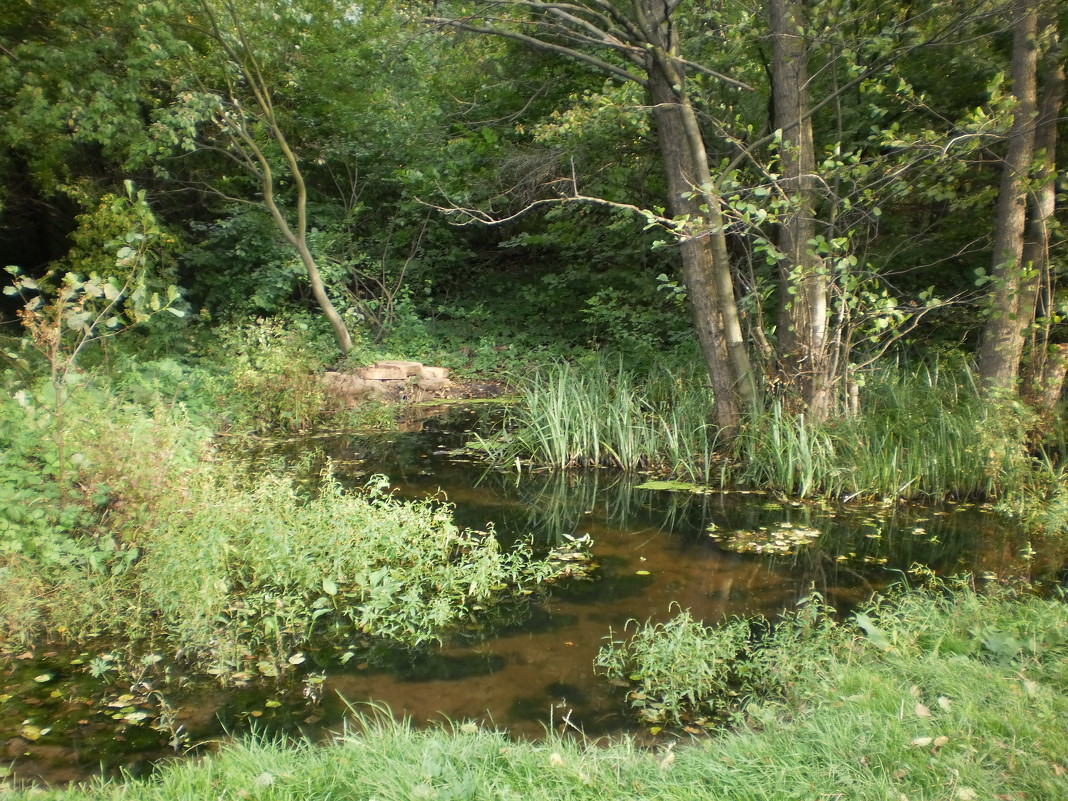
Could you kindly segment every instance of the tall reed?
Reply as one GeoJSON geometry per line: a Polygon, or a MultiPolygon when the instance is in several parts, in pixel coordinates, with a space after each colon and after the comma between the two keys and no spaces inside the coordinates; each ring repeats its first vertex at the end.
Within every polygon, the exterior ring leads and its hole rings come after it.
{"type": "Polygon", "coordinates": [[[679,375],[664,366],[645,378],[627,369],[620,358],[602,357],[579,364],[555,361],[521,383],[523,402],[517,405],[508,423],[511,435],[487,446],[492,456],[506,463],[522,457],[559,470],[574,467],[610,466],[628,470],[650,469],[675,474],[694,480],[708,480],[715,443],[715,428],[710,424],[711,396],[693,370],[679,375]]]}
{"type": "Polygon", "coordinates": [[[936,369],[901,370],[888,368],[870,376],[862,397],[861,411],[855,416],[814,423],[801,415],[786,414],[778,401],[766,411],[750,418],[733,444],[736,468],[733,479],[744,484],[805,497],[817,495],[841,497],[992,497],[1029,482],[1033,467],[1025,448],[1026,414],[1019,406],[993,402],[980,396],[969,372],[952,373],[936,369]]]}
{"type": "Polygon", "coordinates": [[[999,497],[1041,481],[1041,461],[1032,460],[1026,446],[1029,417],[1019,404],[994,402],[980,394],[970,371],[937,366],[906,369],[893,364],[867,376],[859,414],[818,421],[788,411],[781,400],[770,401],[765,409],[750,414],[731,443],[719,442],[712,420],[712,397],[698,368],[675,369],[663,365],[644,376],[626,368],[620,358],[603,357],[575,364],[556,361],[521,383],[524,401],[512,409],[508,435],[486,446],[493,457],[510,464],[521,458],[556,469],[584,466],[611,466],[630,471],[645,470],[689,480],[763,489],[801,497],[999,497]]]}

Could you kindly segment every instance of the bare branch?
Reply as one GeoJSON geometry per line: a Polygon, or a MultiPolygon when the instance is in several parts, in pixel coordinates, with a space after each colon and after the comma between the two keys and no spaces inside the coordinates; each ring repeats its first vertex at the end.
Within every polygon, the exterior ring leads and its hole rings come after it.
{"type": "Polygon", "coordinates": [[[506,38],[521,42],[533,48],[554,53],[589,64],[604,72],[626,81],[632,81],[644,87],[647,87],[647,78],[638,75],[601,59],[574,49],[544,41],[529,35],[495,28],[477,25],[460,20],[438,17],[427,17],[424,21],[443,27],[449,27],[470,32],[506,38]]]}

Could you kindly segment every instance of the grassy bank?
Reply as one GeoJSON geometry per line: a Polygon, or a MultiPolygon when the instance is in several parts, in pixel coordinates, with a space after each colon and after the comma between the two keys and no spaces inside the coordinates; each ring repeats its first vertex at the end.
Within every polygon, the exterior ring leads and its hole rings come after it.
{"type": "Polygon", "coordinates": [[[942,587],[877,602],[858,618],[861,625],[823,620],[794,648],[783,650],[775,670],[783,680],[776,691],[749,698],[734,716],[735,730],[711,736],[666,741],[651,750],[629,741],[595,745],[552,735],[543,743],[518,743],[470,724],[420,732],[382,717],[324,746],[250,743],[224,747],[219,753],[165,767],[152,781],[107,784],[48,792],[47,798],[182,801],[194,798],[265,798],[300,801],[335,799],[617,799],[740,799],[767,800],[828,798],[962,801],[1005,798],[1055,801],[1068,796],[1068,610],[1062,602],[1002,592],[982,596],[965,587],[942,587]]]}

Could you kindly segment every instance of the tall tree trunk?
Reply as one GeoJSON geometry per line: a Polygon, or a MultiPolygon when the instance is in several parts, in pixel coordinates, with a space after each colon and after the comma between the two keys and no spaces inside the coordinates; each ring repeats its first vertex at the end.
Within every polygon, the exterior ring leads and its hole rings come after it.
{"type": "MultiPolygon", "coordinates": [[[[1064,61],[1065,51],[1057,26],[1055,14],[1042,25],[1047,47],[1043,57],[1042,75],[1044,83],[1035,134],[1035,150],[1038,162],[1030,198],[1022,261],[1029,266],[1032,279],[1026,283],[1021,293],[1020,310],[1021,321],[1029,325],[1033,320],[1042,287],[1051,287],[1053,282],[1049,268],[1050,227],[1056,208],[1056,156],[1059,116],[1065,101],[1066,78],[1064,61]]],[[[1026,367],[1025,397],[1043,415],[1050,415],[1063,381],[1064,359],[1054,359],[1048,345],[1048,336],[1035,336],[1032,342],[1030,358],[1026,367]],[[1055,375],[1049,375],[1048,369],[1053,369],[1055,375]],[[1054,394],[1051,387],[1057,388],[1058,393],[1054,394]]]]}
{"type": "Polygon", "coordinates": [[[1012,86],[1016,103],[999,193],[995,234],[989,316],[984,327],[979,355],[979,371],[984,390],[993,393],[1015,393],[1025,338],[1024,326],[1030,324],[1031,316],[1022,310],[1021,301],[1028,280],[1034,280],[1033,271],[1024,261],[1024,243],[1027,209],[1029,172],[1035,153],[1035,133],[1037,65],[1037,0],[1016,0],[1012,57],[1012,86]]]}
{"type": "Polygon", "coordinates": [[[829,414],[833,382],[828,355],[827,330],[829,281],[822,260],[810,244],[816,235],[815,201],[816,197],[815,156],[808,90],[808,50],[803,31],[803,10],[799,0],[769,0],[768,5],[772,38],[772,85],[775,128],[781,132],[780,151],[781,173],[780,187],[790,204],[790,209],[779,225],[777,245],[782,254],[779,265],[780,299],[777,332],[777,365],[781,379],[799,395],[810,417],[821,420],[829,414]]]}
{"type": "MultiPolygon", "coordinates": [[[[738,375],[730,356],[721,307],[722,303],[714,275],[716,268],[711,236],[690,236],[683,240],[681,247],[683,277],[699,343],[712,386],[717,424],[723,428],[734,429],[741,420],[737,391],[738,375]]],[[[650,83],[658,140],[668,183],[670,211],[676,217],[701,218],[700,199],[694,195],[695,169],[674,94],[664,75],[654,75],[650,83]]]]}
{"type": "Polygon", "coordinates": [[[757,387],[741,325],[727,245],[721,200],[712,180],[701,130],[686,90],[684,70],[677,59],[678,44],[666,5],[646,0],[634,4],[642,31],[653,46],[647,62],[648,86],[653,104],[658,140],[668,183],[670,209],[674,215],[700,222],[681,245],[684,280],[691,305],[699,341],[712,384],[718,425],[733,430],[740,420],[740,404],[753,405],[757,402],[757,387]]]}

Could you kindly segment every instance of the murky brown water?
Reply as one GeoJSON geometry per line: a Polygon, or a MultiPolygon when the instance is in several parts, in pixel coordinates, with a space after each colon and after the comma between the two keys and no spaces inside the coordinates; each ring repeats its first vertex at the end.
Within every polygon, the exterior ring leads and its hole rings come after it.
{"type": "MultiPolygon", "coordinates": [[[[946,573],[962,572],[1049,576],[1062,569],[1062,557],[1036,545],[1037,557],[1026,556],[1026,542],[1007,524],[975,507],[931,509],[896,506],[847,510],[785,504],[744,493],[705,495],[638,489],[637,482],[605,471],[573,476],[489,473],[447,455],[459,440],[454,432],[429,423],[420,431],[372,441],[316,440],[310,444],[335,460],[341,473],[357,484],[374,471],[387,473],[401,496],[444,495],[454,505],[459,524],[481,528],[492,522],[503,542],[532,536],[536,543],[552,544],[567,536],[590,535],[598,568],[594,580],[559,588],[523,622],[480,642],[462,643],[419,657],[399,655],[383,664],[360,664],[325,669],[320,703],[273,697],[250,690],[225,692],[213,687],[188,696],[168,695],[176,726],[182,725],[193,742],[216,740],[254,725],[269,730],[318,736],[340,726],[350,710],[370,701],[421,723],[441,719],[485,721],[523,737],[540,737],[548,726],[574,726],[593,736],[629,727],[619,692],[594,675],[593,658],[610,631],[620,632],[629,620],[664,620],[680,607],[709,622],[733,615],[777,614],[814,590],[845,610],[920,563],[946,573]],[[792,556],[736,552],[732,532],[819,529],[819,540],[792,556]]],[[[101,684],[69,665],[69,654],[15,662],[0,672],[0,757],[18,777],[67,782],[121,766],[136,770],[169,753],[168,735],[142,725],[114,721],[100,705],[101,684]],[[32,741],[26,725],[54,729],[32,741]]]]}

